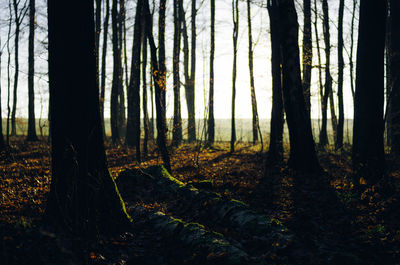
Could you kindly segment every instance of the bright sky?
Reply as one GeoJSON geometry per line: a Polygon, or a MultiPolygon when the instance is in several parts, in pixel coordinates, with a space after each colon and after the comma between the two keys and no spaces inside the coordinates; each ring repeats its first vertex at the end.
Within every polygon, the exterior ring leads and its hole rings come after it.
{"type": "MultiPolygon", "coordinates": [[[[215,60],[215,118],[230,118],[232,82],[232,64],[233,60],[231,0],[217,0],[216,5],[216,37],[215,60]]],[[[267,9],[252,5],[253,41],[255,42],[254,57],[255,84],[258,106],[258,111],[260,118],[269,118],[271,110],[272,88],[270,61],[269,18],[267,9]]],[[[210,27],[209,15],[210,11],[209,0],[205,0],[199,11],[197,19],[197,31],[196,98],[196,118],[204,117],[205,104],[208,100],[210,27]]],[[[47,24],[46,15],[46,4],[44,0],[38,0],[37,5],[37,19],[38,27],[36,35],[36,64],[35,91],[36,117],[46,118],[48,106],[47,70],[47,53],[45,49],[47,24]]],[[[239,1],[240,12],[237,81],[236,118],[251,118],[251,111],[249,81],[247,19],[246,2],[239,1]]],[[[17,116],[27,117],[27,57],[28,20],[25,19],[21,36],[20,59],[20,72],[18,94],[17,116]]],[[[8,1],[0,1],[0,31],[2,55],[1,64],[2,114],[6,118],[7,86],[7,48],[5,44],[7,37],[8,1]]],[[[172,116],[173,111],[172,70],[172,43],[173,35],[172,0],[168,0],[166,39],[167,65],[169,73],[168,88],[167,116],[172,116]]],[[[337,17],[338,9],[336,1],[329,1],[330,6],[332,51],[331,58],[332,63],[331,70],[334,81],[337,80],[337,54],[336,50],[337,34],[337,17]]],[[[352,118],[353,112],[352,98],[350,90],[348,59],[345,51],[345,75],[344,86],[345,112],[346,118],[352,118]]],[[[312,74],[312,118],[318,118],[320,114],[318,93],[318,69],[314,68],[312,74]]],[[[136,1],[127,0],[128,32],[128,54],[129,58],[132,44],[134,14],[136,1]]],[[[106,93],[105,115],[109,117],[109,99],[111,87],[112,63],[111,44],[109,44],[107,63],[108,85],[106,93]]],[[[346,49],[349,50],[351,6],[345,8],[344,36],[346,49]]],[[[14,41],[12,40],[10,47],[12,55],[11,60],[11,92],[13,87],[14,65],[14,41]]],[[[300,27],[299,38],[300,50],[302,38],[301,28],[303,19],[300,5],[297,7],[300,27]]],[[[183,85],[181,89],[182,117],[187,117],[183,85]]],[[[187,23],[190,23],[190,0],[184,0],[187,13],[187,23]]],[[[321,18],[319,19],[320,47],[324,47],[322,35],[321,18]]],[[[156,7],[154,26],[157,27],[158,15],[156,7]]],[[[317,65],[316,49],[314,51],[313,64],[317,65]]],[[[333,83],[333,90],[337,91],[337,83],[333,83]]],[[[323,64],[325,55],[322,50],[323,64]]],[[[356,20],[355,30],[357,28],[358,20],[356,20]]],[[[180,81],[184,81],[182,73],[180,81]]],[[[13,25],[11,35],[15,30],[13,25]]],[[[315,43],[315,36],[313,32],[313,40],[315,43]]],[[[158,31],[155,29],[155,38],[158,31]]],[[[358,33],[355,31],[355,40],[358,33]]],[[[357,53],[354,49],[354,58],[357,53]]],[[[111,25],[109,29],[111,35],[111,25]]],[[[319,11],[321,7],[319,2],[319,11]]]]}

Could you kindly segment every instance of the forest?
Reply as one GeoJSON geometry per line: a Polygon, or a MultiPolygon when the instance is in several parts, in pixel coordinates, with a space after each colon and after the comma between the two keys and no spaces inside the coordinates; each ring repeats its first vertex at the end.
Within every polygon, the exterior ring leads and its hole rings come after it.
{"type": "Polygon", "coordinates": [[[252,265],[275,264],[400,264],[400,0],[337,0],[72,0],[0,0],[0,265],[25,264],[252,265]]]}

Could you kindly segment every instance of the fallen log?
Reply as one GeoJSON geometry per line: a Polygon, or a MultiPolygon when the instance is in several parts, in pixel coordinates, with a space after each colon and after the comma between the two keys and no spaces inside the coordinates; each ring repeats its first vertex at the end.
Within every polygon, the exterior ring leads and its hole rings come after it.
{"type": "Polygon", "coordinates": [[[121,172],[116,182],[122,194],[128,193],[133,191],[152,187],[155,191],[155,196],[161,198],[169,197],[180,198],[179,203],[191,209],[206,209],[197,213],[205,215],[201,219],[206,221],[209,224],[218,224],[222,227],[225,227],[240,233],[240,235],[245,235],[256,247],[268,251],[286,248],[292,241],[292,236],[284,226],[279,221],[258,213],[250,209],[248,205],[243,202],[237,200],[224,197],[217,193],[199,190],[191,185],[187,185],[171,176],[163,166],[152,166],[143,170],[129,169],[121,172]],[[255,240],[258,244],[254,244],[255,240]]]}
{"type": "MultiPolygon", "coordinates": [[[[181,220],[168,216],[161,212],[150,210],[140,206],[138,206],[133,209],[132,215],[136,221],[145,220],[146,225],[150,225],[154,232],[158,233],[164,237],[181,244],[183,248],[187,248],[197,255],[191,256],[191,264],[215,264],[238,265],[256,264],[244,251],[238,247],[233,245],[224,238],[224,236],[218,233],[210,231],[200,224],[194,223],[188,223],[181,220]]],[[[264,264],[259,261],[257,264],[264,264]]]]}

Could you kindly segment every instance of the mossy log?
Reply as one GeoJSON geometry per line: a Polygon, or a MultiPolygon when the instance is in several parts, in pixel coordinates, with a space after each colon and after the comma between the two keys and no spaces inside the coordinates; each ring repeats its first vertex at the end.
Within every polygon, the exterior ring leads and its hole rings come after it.
{"type": "Polygon", "coordinates": [[[191,185],[186,185],[182,182],[174,178],[161,166],[152,166],[143,170],[124,170],[116,180],[122,194],[129,193],[129,190],[142,189],[151,186],[156,192],[159,197],[166,196],[180,198],[179,202],[193,209],[207,209],[204,211],[199,211],[209,223],[218,224],[221,226],[240,232],[240,234],[248,236],[250,240],[262,241],[262,249],[285,248],[292,241],[292,237],[285,227],[278,221],[256,212],[250,209],[248,205],[243,202],[233,199],[227,198],[217,193],[197,189],[191,185]]]}
{"type": "Polygon", "coordinates": [[[153,230],[164,237],[181,243],[183,248],[188,248],[197,255],[192,257],[194,264],[218,264],[235,265],[254,264],[246,253],[238,247],[233,245],[224,238],[224,236],[218,233],[207,230],[203,225],[195,223],[188,223],[178,219],[168,216],[161,212],[153,211],[140,206],[134,208],[134,212],[132,214],[137,219],[146,220],[146,224],[151,226],[153,230]]]}

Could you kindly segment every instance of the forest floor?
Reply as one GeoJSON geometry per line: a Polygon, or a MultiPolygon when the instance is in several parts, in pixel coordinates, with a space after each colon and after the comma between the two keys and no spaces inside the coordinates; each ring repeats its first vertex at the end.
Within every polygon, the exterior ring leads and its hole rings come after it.
{"type": "MultiPolygon", "coordinates": [[[[148,209],[153,209],[188,222],[202,223],[207,230],[219,232],[230,242],[245,245],[244,250],[251,258],[252,264],[380,264],[400,264],[400,159],[387,158],[388,177],[393,183],[390,189],[377,185],[361,192],[355,190],[351,180],[352,173],[349,146],[338,152],[329,147],[319,153],[320,163],[327,173],[316,176],[299,175],[285,168],[270,170],[265,174],[264,154],[260,154],[260,145],[254,146],[248,143],[239,143],[234,154],[229,153],[229,143],[218,143],[212,149],[193,144],[184,144],[172,152],[171,160],[173,176],[184,183],[190,183],[200,189],[218,193],[225,197],[243,201],[253,210],[275,220],[287,228],[293,236],[291,247],[279,248],[272,252],[243,243],[246,239],[241,233],[198,217],[198,209],[182,210],[183,202],[174,197],[159,198],[152,189],[141,191],[135,196],[122,195],[126,202],[128,210],[138,205],[148,209]]],[[[101,236],[95,241],[88,241],[82,238],[50,233],[42,228],[41,221],[51,180],[50,161],[50,149],[46,140],[27,144],[22,137],[11,138],[11,147],[0,153],[0,265],[11,264],[139,264],[170,265],[185,264],[224,264],[219,253],[197,253],[177,240],[164,237],[162,233],[154,230],[138,217],[130,231],[114,237],[101,236]]],[[[152,150],[140,165],[135,160],[135,151],[122,146],[116,147],[107,144],[108,167],[115,178],[123,170],[131,168],[142,168],[161,163],[161,158],[152,150]]]]}

